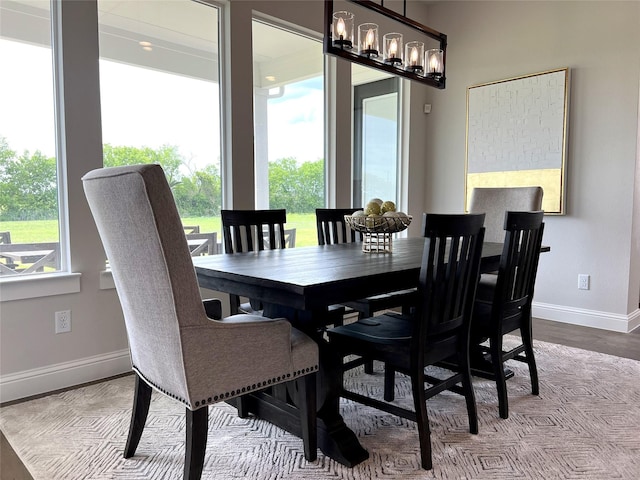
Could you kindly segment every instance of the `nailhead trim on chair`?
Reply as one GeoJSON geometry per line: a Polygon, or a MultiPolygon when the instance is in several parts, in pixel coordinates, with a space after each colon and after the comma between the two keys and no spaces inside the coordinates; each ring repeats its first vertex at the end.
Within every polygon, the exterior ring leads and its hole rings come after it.
{"type": "Polygon", "coordinates": [[[191,405],[185,399],[165,390],[157,385],[153,382],[149,381],[140,371],[134,364],[133,367],[134,371],[150,385],[160,392],[184,404],[191,409],[191,405]]]}
{"type": "MultiPolygon", "coordinates": [[[[272,384],[279,383],[286,378],[292,380],[298,377],[318,370],[318,365],[299,370],[292,374],[290,373],[271,379],[238,389],[223,393],[195,402],[195,408],[214,403],[236,396],[240,395],[264,388],[272,384]]],[[[134,371],[150,385],[160,392],[184,404],[190,409],[192,409],[192,405],[184,399],[163,389],[151,382],[133,365],[134,371]]]]}

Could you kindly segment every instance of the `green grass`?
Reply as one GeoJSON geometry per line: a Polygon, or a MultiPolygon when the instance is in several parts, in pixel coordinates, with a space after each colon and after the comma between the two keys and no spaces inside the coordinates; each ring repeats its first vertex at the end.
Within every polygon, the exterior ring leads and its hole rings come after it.
{"type": "Polygon", "coordinates": [[[4,221],[0,222],[0,231],[10,231],[12,243],[28,243],[51,242],[59,242],[58,224],[58,220],[39,220],[37,221],[4,221]]]}
{"type": "MultiPolygon", "coordinates": [[[[10,231],[12,243],[24,243],[55,242],[59,241],[58,230],[58,222],[54,220],[42,220],[38,221],[0,221],[0,231],[10,231]]],[[[315,213],[307,214],[287,214],[287,228],[296,228],[296,246],[305,246],[317,244],[315,213]]],[[[221,232],[220,217],[190,217],[182,219],[184,225],[199,225],[201,233],[212,232],[221,232]]]]}

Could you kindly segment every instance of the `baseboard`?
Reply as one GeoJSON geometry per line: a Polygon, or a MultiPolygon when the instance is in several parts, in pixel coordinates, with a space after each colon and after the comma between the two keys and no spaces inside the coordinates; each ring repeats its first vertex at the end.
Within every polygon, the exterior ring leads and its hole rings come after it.
{"type": "Polygon", "coordinates": [[[640,326],[640,309],[636,309],[634,312],[625,315],[563,306],[533,302],[532,309],[533,317],[571,324],[604,329],[618,332],[627,333],[640,326]]]}
{"type": "Polygon", "coordinates": [[[28,370],[12,374],[0,376],[0,403],[3,403],[65,388],[101,379],[131,371],[131,363],[128,349],[117,351],[53,365],[41,368],[28,370]]]}

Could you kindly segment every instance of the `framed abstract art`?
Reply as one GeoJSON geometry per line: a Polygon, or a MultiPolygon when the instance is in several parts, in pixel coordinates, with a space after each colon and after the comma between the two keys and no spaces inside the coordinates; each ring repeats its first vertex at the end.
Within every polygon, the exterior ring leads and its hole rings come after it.
{"type": "Polygon", "coordinates": [[[465,203],[467,207],[473,187],[542,186],[544,191],[543,208],[546,214],[565,214],[566,158],[568,125],[569,68],[563,68],[467,87],[466,175],[465,203]]]}

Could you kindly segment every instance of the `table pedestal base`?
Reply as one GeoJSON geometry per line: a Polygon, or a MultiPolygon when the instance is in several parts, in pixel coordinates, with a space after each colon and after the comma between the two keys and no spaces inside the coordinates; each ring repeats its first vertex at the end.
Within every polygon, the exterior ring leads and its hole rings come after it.
{"type": "MultiPolygon", "coordinates": [[[[369,454],[360,444],[356,436],[346,425],[341,416],[321,411],[318,415],[317,423],[318,441],[318,446],[325,455],[348,467],[353,467],[369,458],[369,454]]],[[[279,398],[285,392],[279,388],[280,391],[263,392],[254,392],[243,397],[243,406],[247,409],[243,412],[243,416],[250,413],[273,424],[298,437],[302,436],[300,423],[299,412],[295,406],[290,403],[279,398]]],[[[227,402],[237,408],[239,403],[237,399],[233,399],[227,402]]]]}

